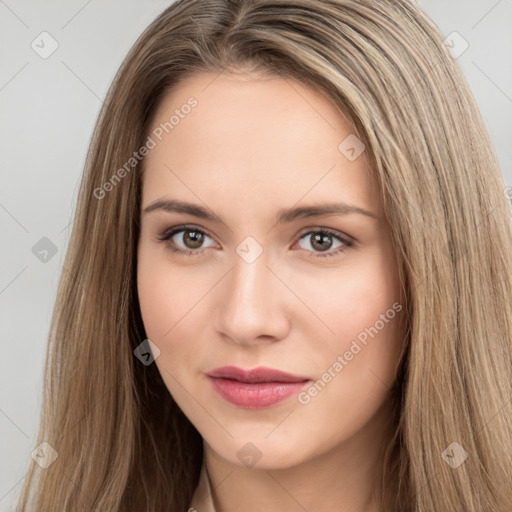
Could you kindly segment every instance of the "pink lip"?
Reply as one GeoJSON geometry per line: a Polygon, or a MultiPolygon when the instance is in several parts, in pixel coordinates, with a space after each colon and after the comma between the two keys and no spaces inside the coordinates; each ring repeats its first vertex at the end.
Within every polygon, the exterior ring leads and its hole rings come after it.
{"type": "Polygon", "coordinates": [[[284,400],[290,396],[299,392],[310,380],[306,377],[294,375],[271,368],[262,367],[246,370],[233,366],[226,366],[213,370],[207,374],[215,391],[226,400],[234,405],[245,408],[256,409],[268,407],[284,400]]]}

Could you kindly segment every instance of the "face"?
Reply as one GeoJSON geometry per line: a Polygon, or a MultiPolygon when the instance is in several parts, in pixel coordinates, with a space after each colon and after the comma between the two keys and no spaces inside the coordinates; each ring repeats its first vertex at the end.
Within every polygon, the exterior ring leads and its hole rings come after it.
{"type": "Polygon", "coordinates": [[[246,455],[259,458],[259,468],[289,467],[333,450],[364,429],[388,400],[401,349],[399,281],[396,262],[378,188],[372,179],[365,153],[349,125],[325,96],[296,82],[275,77],[200,74],[190,77],[163,97],[149,133],[153,142],[144,162],[143,187],[137,281],[141,312],[147,336],[159,350],[155,363],[172,397],[219,458],[242,466],[246,455]]]}

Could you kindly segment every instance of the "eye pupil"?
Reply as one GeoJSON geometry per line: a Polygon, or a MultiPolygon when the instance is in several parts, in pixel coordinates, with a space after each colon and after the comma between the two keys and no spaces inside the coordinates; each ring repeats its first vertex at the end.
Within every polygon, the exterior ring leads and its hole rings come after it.
{"type": "Polygon", "coordinates": [[[332,245],[332,239],[331,235],[320,233],[315,233],[313,236],[312,246],[317,249],[321,251],[329,250],[332,245]],[[329,242],[325,243],[326,239],[329,242]],[[316,244],[320,244],[317,247],[316,244]]]}
{"type": "Polygon", "coordinates": [[[204,237],[204,234],[200,232],[193,230],[188,230],[190,231],[185,231],[184,236],[184,243],[190,248],[198,248],[202,245],[204,237]]]}

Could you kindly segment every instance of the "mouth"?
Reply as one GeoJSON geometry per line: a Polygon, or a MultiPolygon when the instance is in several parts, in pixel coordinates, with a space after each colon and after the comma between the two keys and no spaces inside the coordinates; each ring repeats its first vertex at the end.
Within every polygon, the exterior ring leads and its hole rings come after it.
{"type": "Polygon", "coordinates": [[[312,380],[307,377],[295,375],[271,368],[261,367],[247,370],[232,366],[226,366],[214,370],[208,373],[207,376],[214,390],[225,400],[233,405],[243,408],[252,409],[266,408],[281,402],[302,390],[312,380]]]}

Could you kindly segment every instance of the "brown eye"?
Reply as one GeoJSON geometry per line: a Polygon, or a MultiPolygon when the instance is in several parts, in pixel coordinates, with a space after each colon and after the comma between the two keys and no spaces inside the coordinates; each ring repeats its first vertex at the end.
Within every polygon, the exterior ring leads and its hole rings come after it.
{"type": "Polygon", "coordinates": [[[204,233],[194,230],[185,230],[182,239],[184,244],[189,248],[196,249],[200,247],[203,242],[204,238],[204,233]]]}
{"type": "Polygon", "coordinates": [[[159,240],[168,242],[169,250],[176,253],[182,253],[192,255],[201,254],[203,248],[211,247],[214,245],[207,246],[203,246],[206,238],[210,238],[204,231],[194,226],[189,227],[185,226],[180,226],[167,231],[163,235],[159,237],[159,240]]]}
{"type": "Polygon", "coordinates": [[[307,247],[301,247],[304,249],[314,253],[310,256],[319,257],[324,257],[333,256],[345,252],[345,250],[353,245],[352,241],[344,238],[338,234],[325,229],[321,229],[316,231],[311,231],[303,235],[300,239],[300,241],[304,240],[308,241],[312,251],[307,247]],[[337,241],[338,245],[334,246],[339,250],[329,251],[337,241]],[[318,254],[323,252],[326,254],[318,254]]]}
{"type": "Polygon", "coordinates": [[[325,251],[330,249],[333,244],[332,237],[331,235],[327,235],[319,233],[315,233],[310,236],[311,246],[316,249],[320,251],[325,251]]]}

